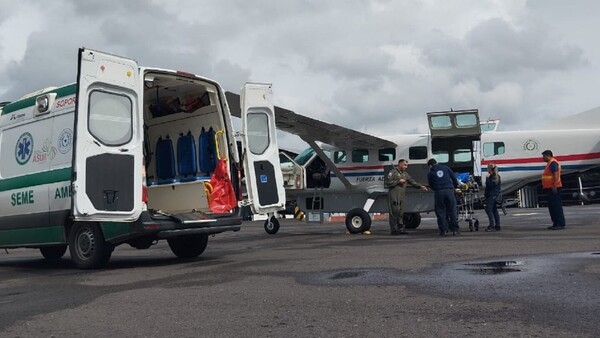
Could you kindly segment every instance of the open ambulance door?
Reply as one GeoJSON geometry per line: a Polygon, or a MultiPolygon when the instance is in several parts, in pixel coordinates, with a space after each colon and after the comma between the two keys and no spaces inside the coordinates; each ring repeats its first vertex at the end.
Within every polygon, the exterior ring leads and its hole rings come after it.
{"type": "Polygon", "coordinates": [[[473,149],[478,149],[477,143],[481,138],[481,132],[480,121],[477,108],[469,110],[465,110],[434,112],[427,113],[431,139],[431,146],[432,156],[440,163],[446,164],[457,173],[468,172],[477,176],[480,176],[480,166],[478,153],[474,153],[473,149]]]}
{"type": "Polygon", "coordinates": [[[283,178],[280,166],[279,153],[276,134],[275,116],[272,95],[271,85],[267,84],[246,83],[242,89],[241,96],[242,141],[246,186],[252,209],[254,214],[262,214],[269,213],[284,209],[285,205],[285,192],[283,178]]]}
{"type": "Polygon", "coordinates": [[[80,48],[78,61],[77,104],[75,116],[74,148],[72,182],[72,213],[75,220],[92,221],[107,221],[111,220],[132,221],[139,217],[142,209],[142,141],[141,89],[137,61],[82,48],[80,48]]]}

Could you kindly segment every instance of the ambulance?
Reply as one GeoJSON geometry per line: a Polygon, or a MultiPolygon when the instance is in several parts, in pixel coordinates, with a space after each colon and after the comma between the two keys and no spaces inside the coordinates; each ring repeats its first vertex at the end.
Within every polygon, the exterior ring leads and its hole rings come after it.
{"type": "Polygon", "coordinates": [[[179,258],[188,259],[201,255],[206,248],[209,235],[241,230],[241,206],[249,205],[254,213],[269,214],[285,208],[285,197],[278,153],[271,88],[269,84],[247,83],[241,90],[241,132],[233,131],[231,115],[224,91],[215,81],[187,72],[139,67],[136,61],[81,47],[78,54],[78,74],[76,83],[37,91],[15,101],[0,103],[0,248],[36,248],[48,260],[60,259],[68,248],[71,259],[78,268],[89,269],[106,266],[116,245],[126,244],[139,249],[146,249],[161,240],[166,240],[172,252],[179,258]],[[241,200],[243,182],[248,199],[241,200]],[[236,136],[241,138],[242,151],[238,151],[236,136]]]}

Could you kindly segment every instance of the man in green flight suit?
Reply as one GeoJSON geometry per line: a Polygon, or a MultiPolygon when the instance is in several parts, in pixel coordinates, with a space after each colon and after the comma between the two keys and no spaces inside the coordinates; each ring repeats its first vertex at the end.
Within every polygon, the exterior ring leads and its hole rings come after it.
{"type": "Polygon", "coordinates": [[[389,205],[389,223],[391,232],[389,233],[392,235],[398,235],[407,234],[403,220],[404,210],[404,204],[405,194],[407,183],[424,191],[428,191],[427,187],[418,183],[410,176],[406,170],[408,166],[408,161],[404,159],[400,159],[396,167],[392,168],[385,177],[384,182],[385,187],[389,189],[388,199],[389,205]]]}

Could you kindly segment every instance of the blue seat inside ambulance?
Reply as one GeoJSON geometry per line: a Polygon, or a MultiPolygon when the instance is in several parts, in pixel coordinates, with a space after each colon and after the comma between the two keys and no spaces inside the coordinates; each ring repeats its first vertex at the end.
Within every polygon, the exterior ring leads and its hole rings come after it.
{"type": "Polygon", "coordinates": [[[197,167],[196,146],[194,136],[189,132],[185,135],[181,134],[177,142],[177,167],[180,177],[180,182],[187,182],[196,180],[201,179],[196,176],[197,171],[197,167]]]}
{"type": "Polygon", "coordinates": [[[175,159],[172,140],[168,136],[165,138],[159,137],[156,147],[156,175],[158,179],[158,184],[166,184],[178,182],[178,179],[175,178],[176,174],[175,167],[175,159]]]}
{"type": "Polygon", "coordinates": [[[215,169],[217,161],[217,153],[215,139],[215,131],[211,126],[207,132],[203,126],[199,139],[199,154],[200,172],[210,175],[215,169]]]}

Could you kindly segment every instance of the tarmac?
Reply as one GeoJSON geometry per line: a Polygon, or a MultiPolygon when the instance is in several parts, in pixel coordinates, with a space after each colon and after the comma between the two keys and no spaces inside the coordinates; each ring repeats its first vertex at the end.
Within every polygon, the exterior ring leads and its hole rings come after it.
{"type": "Polygon", "coordinates": [[[77,271],[67,256],[55,264],[44,261],[36,249],[0,250],[0,337],[199,337],[427,337],[436,336],[507,337],[599,337],[600,329],[597,318],[600,310],[600,206],[565,206],[567,229],[555,231],[547,230],[549,218],[547,209],[508,209],[508,215],[502,216],[502,231],[493,233],[481,231],[487,224],[482,210],[475,210],[482,226],[480,231],[469,232],[465,221],[461,222],[462,236],[439,237],[433,214],[423,214],[421,226],[406,236],[389,236],[386,221],[374,221],[370,235],[349,235],[343,223],[310,224],[289,219],[281,220],[281,228],[276,235],[265,234],[262,221],[245,222],[240,232],[221,234],[210,238],[207,251],[197,259],[182,261],[175,259],[163,241],[148,250],[139,250],[126,246],[117,247],[106,270],[77,271]]]}

